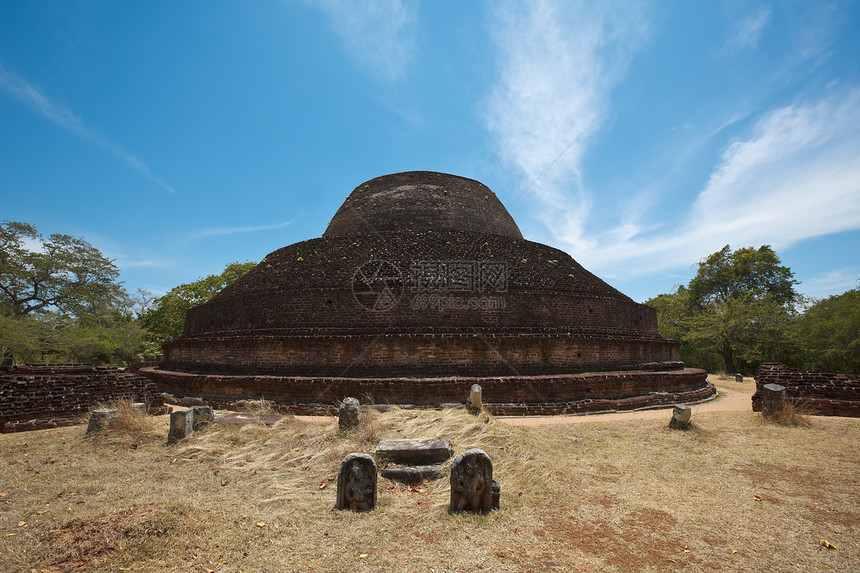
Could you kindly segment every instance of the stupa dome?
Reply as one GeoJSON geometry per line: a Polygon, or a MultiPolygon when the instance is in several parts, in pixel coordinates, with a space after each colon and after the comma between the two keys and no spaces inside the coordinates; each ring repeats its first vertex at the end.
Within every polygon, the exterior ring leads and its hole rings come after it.
{"type": "Polygon", "coordinates": [[[512,217],[492,191],[477,181],[442,173],[410,172],[382,176],[357,186],[334,216],[322,237],[295,243],[267,255],[259,265],[204,304],[187,311],[184,336],[164,345],[164,358],[159,367],[145,371],[164,390],[196,395],[218,405],[242,397],[266,397],[293,411],[325,409],[348,395],[371,401],[431,406],[463,400],[472,383],[483,385],[485,398],[497,412],[559,412],[618,407],[621,399],[630,404],[692,401],[714,395],[701,370],[685,369],[678,359],[679,342],[659,337],[655,311],[630,299],[591,273],[563,251],[524,239],[512,217]]]}
{"type": "Polygon", "coordinates": [[[418,171],[381,176],[360,185],[352,192],[335,214],[323,236],[327,238],[341,235],[410,230],[414,231],[447,230],[499,235],[522,239],[522,234],[511,216],[493,192],[480,182],[462,177],[434,172],[418,171]]]}

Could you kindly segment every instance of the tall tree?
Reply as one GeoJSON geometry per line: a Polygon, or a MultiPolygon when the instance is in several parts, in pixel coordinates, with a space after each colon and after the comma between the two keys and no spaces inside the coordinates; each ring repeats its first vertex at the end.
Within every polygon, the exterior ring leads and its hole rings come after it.
{"type": "Polygon", "coordinates": [[[176,338],[182,335],[186,312],[193,307],[208,301],[218,292],[232,282],[242,276],[255,267],[257,263],[251,262],[241,263],[235,262],[227,265],[222,273],[217,275],[209,275],[190,283],[185,283],[173,288],[166,294],[155,301],[153,306],[141,315],[141,324],[161,340],[169,336],[176,338]]]}
{"type": "Polygon", "coordinates": [[[796,283],[790,268],[782,265],[775,252],[767,245],[757,248],[747,247],[732,251],[728,245],[701,261],[696,275],[686,287],[680,287],[673,293],[656,297],[646,302],[657,309],[661,328],[668,329],[664,334],[682,339],[686,344],[682,349],[682,356],[696,356],[700,365],[710,363],[701,354],[717,355],[727,372],[750,370],[756,361],[783,359],[791,353],[791,340],[786,327],[795,315],[795,305],[802,299],[795,289],[796,283]]]}
{"type": "Polygon", "coordinates": [[[112,306],[120,303],[126,295],[118,279],[119,271],[112,261],[83,239],[61,234],[52,234],[46,239],[30,224],[6,221],[0,227],[0,311],[7,315],[24,316],[52,311],[65,315],[78,316],[102,305],[112,306]]]}

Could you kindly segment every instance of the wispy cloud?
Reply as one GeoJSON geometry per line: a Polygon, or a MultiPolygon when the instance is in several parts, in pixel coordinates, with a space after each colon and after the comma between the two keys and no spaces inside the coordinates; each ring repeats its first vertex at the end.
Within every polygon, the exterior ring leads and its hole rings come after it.
{"type": "Polygon", "coordinates": [[[413,38],[418,19],[418,3],[407,0],[318,0],[309,3],[322,9],[329,18],[332,28],[345,44],[346,50],[356,61],[359,65],[388,82],[393,82],[403,76],[413,56],[414,45],[413,38]]]}
{"type": "Polygon", "coordinates": [[[141,160],[88,125],[77,115],[71,110],[44,95],[40,90],[4,66],[0,62],[0,90],[24,103],[57,125],[79,137],[87,140],[122,158],[128,164],[146,178],[172,193],[173,189],[153,174],[149,167],[141,160]]]}
{"type": "Polygon", "coordinates": [[[829,271],[802,282],[802,290],[805,295],[816,297],[825,297],[835,292],[843,292],[860,287],[860,266],[854,266],[850,267],[845,267],[829,271]]]}
{"type": "Polygon", "coordinates": [[[621,241],[613,240],[611,230],[595,240],[595,246],[577,253],[577,258],[588,267],[600,271],[624,265],[628,275],[643,275],[688,265],[729,243],[734,247],[769,244],[778,249],[788,247],[804,239],[843,231],[860,229],[860,121],[860,88],[826,96],[819,100],[775,109],[761,116],[744,139],[736,141],[726,148],[705,186],[684,217],[687,223],[670,232],[634,234],[621,241]]]}
{"type": "Polygon", "coordinates": [[[736,52],[746,49],[755,48],[764,31],[771,20],[772,14],[768,8],[760,7],[755,13],[747,15],[735,24],[732,34],[726,43],[725,47],[728,52],[736,52]]]}
{"type": "Polygon", "coordinates": [[[650,27],[641,3],[556,2],[555,1],[501,2],[493,5],[490,23],[501,64],[500,77],[489,100],[486,123],[494,137],[502,162],[519,173],[523,182],[544,206],[542,218],[558,232],[562,240],[576,250],[594,246],[583,231],[593,197],[581,182],[581,160],[589,134],[599,129],[599,119],[607,108],[610,90],[622,76],[632,55],[648,36],[650,27]]]}
{"type": "Polygon", "coordinates": [[[254,226],[232,227],[215,227],[192,232],[188,236],[193,239],[215,236],[221,236],[242,233],[268,231],[280,229],[288,226],[298,219],[298,217],[287,221],[270,225],[254,226]]]}

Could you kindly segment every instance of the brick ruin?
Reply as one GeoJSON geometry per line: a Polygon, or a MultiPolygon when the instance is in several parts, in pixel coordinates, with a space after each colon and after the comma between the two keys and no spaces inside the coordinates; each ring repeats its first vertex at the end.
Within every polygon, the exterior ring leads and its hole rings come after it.
{"type": "Polygon", "coordinates": [[[777,384],[785,387],[786,400],[795,403],[809,412],[818,415],[860,417],[860,374],[842,374],[811,372],[794,369],[780,363],[764,363],[758,369],[755,377],[756,383],[756,391],[752,398],[753,411],[760,412],[762,408],[762,387],[767,384],[777,384]]]}
{"type": "Polygon", "coordinates": [[[563,251],[524,239],[512,217],[492,191],[477,181],[440,173],[412,172],[382,176],[358,186],[345,200],[322,237],[290,245],[268,255],[257,267],[218,293],[212,300],[187,312],[183,337],[164,344],[162,362],[141,371],[166,392],[201,398],[213,405],[228,404],[240,398],[263,397],[289,412],[333,412],[335,403],[348,395],[372,402],[427,407],[464,402],[474,382],[484,387],[484,403],[495,413],[555,413],[621,409],[704,400],[716,395],[703,370],[685,368],[678,359],[680,343],[659,337],[655,311],[630,299],[592,274],[563,251]]]}
{"type": "Polygon", "coordinates": [[[73,425],[79,423],[91,408],[98,404],[123,399],[147,403],[151,411],[156,411],[164,404],[161,394],[153,383],[133,370],[125,370],[113,367],[95,367],[88,364],[66,363],[40,363],[0,368],[0,432],[5,433],[73,425]]]}

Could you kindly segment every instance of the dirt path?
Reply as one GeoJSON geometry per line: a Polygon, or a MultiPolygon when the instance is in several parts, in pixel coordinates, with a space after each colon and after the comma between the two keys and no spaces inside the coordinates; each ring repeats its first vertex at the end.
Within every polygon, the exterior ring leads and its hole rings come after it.
{"type": "MultiPolygon", "coordinates": [[[[602,414],[580,415],[567,415],[536,417],[511,417],[499,416],[495,418],[504,423],[526,426],[539,425],[589,423],[598,422],[609,422],[622,420],[667,419],[672,416],[665,411],[673,406],[659,409],[639,410],[602,414]]],[[[740,411],[751,411],[751,398],[755,390],[755,384],[752,380],[739,384],[714,377],[708,379],[716,386],[719,394],[716,399],[700,404],[692,405],[692,411],[694,418],[698,413],[711,412],[740,411]]]]}

